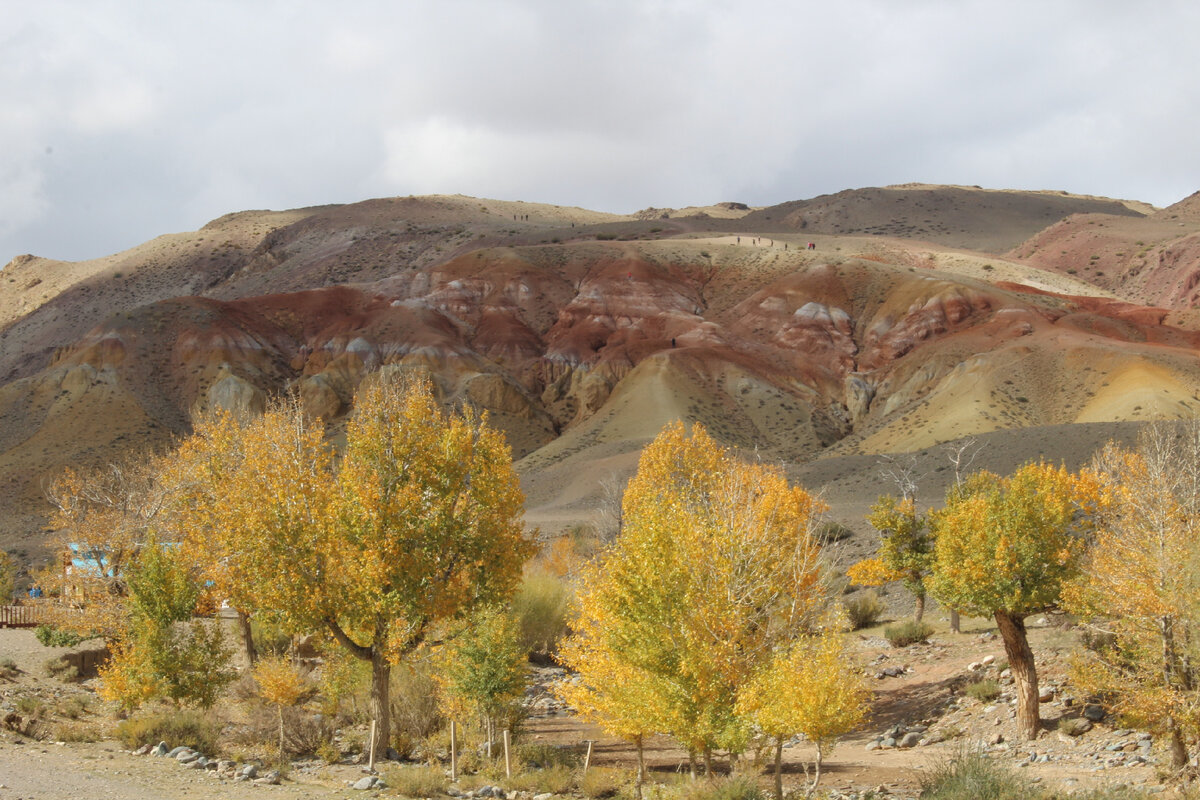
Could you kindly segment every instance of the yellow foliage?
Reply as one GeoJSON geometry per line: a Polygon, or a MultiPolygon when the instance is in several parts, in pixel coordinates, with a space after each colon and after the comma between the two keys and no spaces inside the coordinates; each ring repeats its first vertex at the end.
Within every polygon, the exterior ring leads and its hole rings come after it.
{"type": "Polygon", "coordinates": [[[826,605],[813,522],[820,505],[803,489],[789,486],[781,472],[768,466],[740,462],[696,424],[690,437],[681,422],[667,427],[644,451],[623,499],[623,533],[583,576],[576,633],[564,647],[560,660],[579,673],[579,682],[560,687],[569,703],[614,734],[631,740],[650,732],[668,732],[693,751],[719,746],[737,748],[746,736],[745,724],[734,714],[735,691],[769,660],[777,647],[821,625],[826,605]]]}
{"type": "Polygon", "coordinates": [[[273,656],[258,659],[253,669],[253,677],[258,687],[258,695],[269,703],[280,706],[293,706],[311,694],[311,688],[305,676],[287,657],[273,656]]]}
{"type": "Polygon", "coordinates": [[[854,563],[847,571],[847,575],[853,585],[877,587],[902,578],[904,574],[897,570],[890,569],[878,558],[870,558],[854,563]]]}
{"type": "Polygon", "coordinates": [[[1181,426],[1156,425],[1146,428],[1133,451],[1110,444],[1094,458],[1096,532],[1078,578],[1063,588],[1063,605],[1111,637],[1111,644],[1080,655],[1073,665],[1074,678],[1086,689],[1110,698],[1112,709],[1137,723],[1176,738],[1179,758],[1184,742],[1200,740],[1200,672],[1195,665],[1200,663],[1200,568],[1200,425],[1193,423],[1181,426]]]}
{"type": "MultiPolygon", "coordinates": [[[[340,462],[328,444],[322,422],[308,420],[296,399],[272,404],[261,417],[242,425],[226,415],[204,420],[175,455],[171,479],[181,488],[173,517],[190,550],[236,608],[269,610],[291,630],[325,629],[354,656],[374,662],[372,707],[385,724],[387,666],[419,648],[432,626],[481,604],[503,600],[513,591],[532,547],[524,536],[521,518],[523,498],[504,436],[469,409],[450,415],[439,407],[428,379],[412,377],[397,381],[376,377],[360,386],[340,462]]],[[[381,731],[376,745],[387,742],[387,729],[381,731]]]]}
{"type": "Polygon", "coordinates": [[[738,709],[752,719],[766,735],[783,740],[799,732],[827,752],[839,737],[853,729],[864,719],[870,704],[870,693],[863,681],[860,672],[848,658],[841,634],[823,633],[818,635],[801,637],[760,672],[739,697],[738,709]]]}

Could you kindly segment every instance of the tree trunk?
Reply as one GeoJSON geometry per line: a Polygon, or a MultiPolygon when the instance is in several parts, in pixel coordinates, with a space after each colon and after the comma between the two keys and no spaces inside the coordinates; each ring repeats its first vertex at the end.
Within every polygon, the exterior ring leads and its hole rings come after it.
{"type": "Polygon", "coordinates": [[[1028,643],[1023,616],[1015,616],[1001,610],[996,610],[995,617],[1005,648],[1014,681],[1017,700],[1017,727],[1019,735],[1026,740],[1035,740],[1040,732],[1038,681],[1034,657],[1028,643]]]}
{"type": "Polygon", "coordinates": [[[637,770],[635,788],[635,800],[642,800],[642,789],[645,777],[645,768],[643,738],[641,735],[636,738],[637,758],[637,770]]]}
{"type": "Polygon", "coordinates": [[[1186,768],[1188,764],[1188,758],[1186,746],[1180,727],[1175,719],[1171,718],[1169,722],[1169,728],[1170,740],[1169,744],[1171,756],[1172,767],[1177,770],[1182,770],[1186,768]]]}
{"type": "Polygon", "coordinates": [[[712,751],[710,746],[706,745],[703,751],[703,755],[705,774],[706,778],[710,779],[714,776],[712,762],[712,751]]]}
{"type": "Polygon", "coordinates": [[[784,741],[782,737],[777,737],[774,760],[774,778],[775,794],[776,800],[783,800],[782,775],[782,753],[784,741]]]}
{"type": "Polygon", "coordinates": [[[697,777],[697,767],[696,754],[695,750],[689,748],[688,752],[689,764],[689,773],[691,781],[695,781],[697,777]]]}
{"type": "Polygon", "coordinates": [[[915,595],[915,607],[914,616],[915,622],[919,623],[922,621],[925,609],[926,599],[924,593],[915,595]]]}
{"type": "Polygon", "coordinates": [[[823,749],[821,741],[815,743],[816,752],[814,778],[808,794],[812,794],[817,789],[821,776],[821,771],[823,760],[823,749]]]}
{"type": "Polygon", "coordinates": [[[961,633],[960,624],[960,616],[958,610],[950,610],[950,630],[955,634],[961,633]]]}
{"type": "Polygon", "coordinates": [[[255,663],[257,659],[257,654],[252,633],[252,628],[249,615],[245,612],[239,609],[235,609],[237,613],[245,659],[247,664],[252,667],[255,663]]]}
{"type": "Polygon", "coordinates": [[[371,657],[372,671],[372,682],[370,700],[371,717],[376,721],[376,734],[373,751],[376,760],[384,760],[390,741],[390,674],[391,666],[385,657],[382,646],[375,645],[372,649],[371,657]]]}

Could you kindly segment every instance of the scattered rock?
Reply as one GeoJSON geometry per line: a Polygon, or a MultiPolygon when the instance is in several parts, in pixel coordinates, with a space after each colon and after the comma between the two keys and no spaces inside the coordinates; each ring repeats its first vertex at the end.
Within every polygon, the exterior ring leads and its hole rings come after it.
{"type": "Polygon", "coordinates": [[[1106,713],[1102,706],[1095,704],[1087,704],[1084,708],[1083,713],[1084,717],[1093,722],[1098,722],[1104,719],[1106,713]]]}
{"type": "Polygon", "coordinates": [[[1079,736],[1091,730],[1093,725],[1090,720],[1082,718],[1073,718],[1060,721],[1058,730],[1072,737],[1079,736]]]}
{"type": "Polygon", "coordinates": [[[921,739],[921,732],[906,732],[896,743],[897,748],[905,749],[915,747],[921,739]]]}
{"type": "Polygon", "coordinates": [[[278,770],[271,770],[263,776],[255,779],[253,783],[260,785],[278,785],[280,781],[280,774],[278,770]]]}

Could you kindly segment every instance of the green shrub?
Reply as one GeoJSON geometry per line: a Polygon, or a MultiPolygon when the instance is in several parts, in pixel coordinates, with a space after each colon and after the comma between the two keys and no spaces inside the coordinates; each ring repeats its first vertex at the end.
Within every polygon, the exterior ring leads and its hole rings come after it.
{"type": "Polygon", "coordinates": [[[15,707],[18,712],[24,716],[29,717],[39,718],[45,715],[47,708],[45,703],[41,698],[30,695],[23,695],[15,702],[15,707]]]}
{"type": "Polygon", "coordinates": [[[63,699],[57,703],[55,710],[58,715],[74,720],[77,719],[89,710],[89,703],[87,698],[78,696],[74,696],[63,699]]]}
{"type": "Polygon", "coordinates": [[[852,630],[857,630],[874,625],[885,611],[885,605],[874,590],[868,590],[846,601],[845,606],[849,622],[852,630]]]}
{"type": "Polygon", "coordinates": [[[518,621],[522,646],[532,656],[552,656],[557,650],[558,642],[566,635],[571,605],[574,599],[572,591],[562,578],[544,569],[531,569],[524,575],[517,593],[512,602],[512,612],[518,621]]]}
{"type": "Polygon", "coordinates": [[[172,747],[182,745],[195,749],[210,757],[219,753],[220,725],[210,716],[194,711],[172,711],[153,713],[131,717],[121,722],[116,729],[116,737],[131,750],[146,744],[156,744],[162,740],[172,747]]]}
{"type": "Polygon", "coordinates": [[[94,723],[88,723],[71,720],[72,721],[61,722],[53,727],[52,738],[57,741],[68,742],[80,742],[93,743],[99,741],[103,738],[99,726],[94,723]]]}
{"type": "Polygon", "coordinates": [[[990,702],[996,699],[1000,694],[1000,689],[998,684],[995,680],[989,679],[983,679],[967,685],[965,689],[966,694],[975,699],[981,702],[990,702]]]}
{"type": "Polygon", "coordinates": [[[630,776],[624,771],[616,768],[600,767],[592,767],[578,779],[578,788],[584,797],[594,800],[616,796],[624,785],[630,782],[630,776]]]}
{"type": "Polygon", "coordinates": [[[574,772],[570,767],[561,764],[543,768],[526,769],[515,773],[509,778],[502,781],[505,789],[528,792],[535,795],[548,792],[555,794],[566,794],[571,792],[574,786],[574,772]]]}
{"type": "Polygon", "coordinates": [[[393,789],[401,796],[413,798],[429,798],[445,794],[449,784],[448,779],[441,768],[426,766],[400,766],[385,770],[383,778],[389,787],[393,789]]]}
{"type": "Polygon", "coordinates": [[[714,780],[689,782],[681,785],[678,800],[766,800],[767,796],[754,780],[742,775],[735,775],[714,780]]]}
{"type": "Polygon", "coordinates": [[[10,658],[0,659],[0,680],[13,680],[19,675],[21,671],[17,666],[14,660],[10,658]]]}
{"type": "Polygon", "coordinates": [[[66,660],[60,657],[47,659],[43,666],[47,675],[69,683],[79,681],[79,676],[78,669],[72,664],[66,660]]]}
{"type": "Polygon", "coordinates": [[[82,637],[71,631],[60,629],[48,624],[40,624],[35,629],[35,636],[42,645],[48,647],[72,647],[83,641],[82,637]]]}
{"type": "Polygon", "coordinates": [[[926,640],[933,631],[933,627],[927,623],[911,621],[888,626],[884,630],[884,635],[893,647],[905,647],[926,640]]]}
{"type": "Polygon", "coordinates": [[[1041,795],[1029,780],[1004,763],[986,758],[983,754],[975,751],[962,750],[942,763],[935,766],[920,779],[922,800],[1033,800],[1041,795]]]}

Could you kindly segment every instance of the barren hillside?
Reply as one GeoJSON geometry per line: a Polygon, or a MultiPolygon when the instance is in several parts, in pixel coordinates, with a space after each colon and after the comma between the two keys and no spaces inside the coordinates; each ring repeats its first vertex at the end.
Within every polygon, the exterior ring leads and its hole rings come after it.
{"type": "Polygon", "coordinates": [[[313,412],[337,421],[348,412],[356,386],[369,371],[419,368],[431,372],[444,399],[483,407],[507,434],[525,480],[529,523],[550,531],[593,523],[610,484],[631,472],[639,449],[670,419],[704,422],[721,440],[784,464],[839,499],[832,514],[855,526],[864,499],[881,490],[875,475],[880,454],[927,450],[964,436],[987,436],[999,464],[1036,455],[1073,459],[1125,422],[1192,415],[1200,406],[1200,335],[1184,294],[1161,295],[1162,307],[1146,306],[1138,275],[1096,281],[1089,259],[1042,261],[1048,238],[1103,214],[1106,227],[1197,225],[1190,200],[1159,212],[1137,204],[1053,193],[992,192],[954,187],[907,186],[851,192],[758,210],[735,203],[616,216],[572,208],[461,197],[394,198],[284,212],[243,212],[222,217],[196,232],[165,236],[109,258],[71,264],[19,256],[0,272],[0,524],[4,546],[40,558],[47,509],[40,487],[61,466],[101,464],[132,448],[168,445],[207,406],[257,408],[272,394],[294,388],[313,412]]]}

